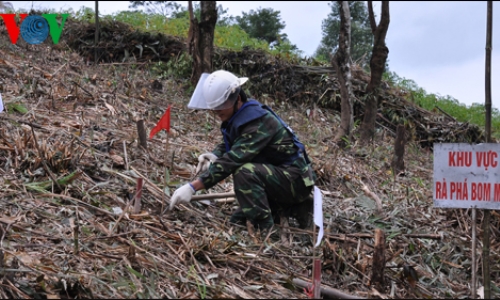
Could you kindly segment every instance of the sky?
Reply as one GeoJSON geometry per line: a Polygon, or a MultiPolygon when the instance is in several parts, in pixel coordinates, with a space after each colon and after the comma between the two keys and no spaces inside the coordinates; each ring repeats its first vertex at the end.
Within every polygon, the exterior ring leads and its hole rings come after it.
{"type": "MultiPolygon", "coordinates": [[[[487,1],[391,1],[389,5],[390,9],[390,22],[385,44],[389,49],[388,63],[390,71],[394,72],[400,77],[413,81],[427,92],[443,96],[449,96],[468,106],[473,103],[485,103],[485,84],[486,28],[487,1]]],[[[285,22],[286,26],[282,32],[287,34],[290,40],[294,44],[308,56],[312,56],[320,43],[322,36],[321,22],[326,19],[331,10],[329,2],[319,1],[218,1],[226,10],[229,15],[235,16],[260,8],[271,8],[280,12],[281,19],[285,22]]],[[[491,69],[492,103],[494,108],[500,109],[500,33],[500,2],[493,2],[492,56],[491,69]]],[[[94,8],[95,1],[69,1],[65,2],[47,1],[11,1],[15,8],[46,8],[65,9],[72,8],[76,11],[83,6],[94,8]]],[[[100,14],[109,14],[128,9],[129,1],[99,1],[100,14]]],[[[377,16],[381,14],[380,1],[374,1],[374,11],[377,16]]],[[[187,6],[187,1],[178,1],[182,6],[187,6]]]]}

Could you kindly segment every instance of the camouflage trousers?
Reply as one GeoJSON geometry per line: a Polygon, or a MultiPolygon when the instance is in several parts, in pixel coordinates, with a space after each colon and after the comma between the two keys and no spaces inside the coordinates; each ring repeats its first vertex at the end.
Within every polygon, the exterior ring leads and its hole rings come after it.
{"type": "Polygon", "coordinates": [[[251,163],[247,163],[237,169],[233,176],[234,188],[237,200],[241,207],[232,216],[230,222],[236,223],[240,223],[245,219],[251,221],[256,228],[267,229],[274,225],[273,213],[281,209],[286,209],[304,202],[311,196],[312,186],[306,187],[300,173],[300,169],[293,166],[276,166],[268,164],[251,163]]]}

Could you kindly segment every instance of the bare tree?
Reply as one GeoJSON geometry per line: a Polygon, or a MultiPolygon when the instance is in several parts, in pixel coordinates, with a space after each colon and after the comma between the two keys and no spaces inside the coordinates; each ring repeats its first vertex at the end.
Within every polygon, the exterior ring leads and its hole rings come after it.
{"type": "MultiPolygon", "coordinates": [[[[491,75],[491,59],[492,41],[493,11],[493,1],[487,1],[487,17],[486,40],[485,78],[485,118],[486,140],[487,143],[491,143],[491,75]]],[[[491,228],[490,219],[490,210],[484,210],[483,225],[483,247],[482,251],[483,259],[483,275],[484,295],[484,299],[491,299],[490,259],[490,232],[491,228]]]]}
{"type": "Polygon", "coordinates": [[[99,34],[99,9],[98,2],[100,1],[95,1],[95,25],[96,27],[95,32],[94,51],[94,64],[97,65],[98,61],[98,52],[99,34]]]}
{"type": "Polygon", "coordinates": [[[353,105],[352,100],[353,98],[351,80],[350,52],[351,38],[351,16],[348,1],[338,1],[340,9],[340,25],[339,46],[335,54],[331,60],[332,65],[335,67],[340,86],[341,98],[341,120],[340,129],[337,133],[334,139],[335,143],[341,141],[343,137],[345,137],[350,140],[353,126],[353,105]]]}
{"type": "Polygon", "coordinates": [[[188,50],[193,59],[193,72],[191,77],[191,81],[195,86],[203,72],[212,72],[212,60],[213,48],[214,32],[217,19],[217,12],[216,1],[201,1],[201,15],[199,21],[194,15],[192,1],[188,1],[188,7],[190,19],[190,26],[188,36],[188,50]]]}
{"type": "Polygon", "coordinates": [[[372,55],[370,62],[371,78],[366,90],[366,96],[363,121],[361,127],[361,143],[366,144],[373,138],[375,130],[376,118],[378,106],[379,90],[389,51],[385,43],[385,40],[390,21],[389,10],[389,1],[382,1],[382,12],[380,21],[378,27],[376,24],[375,18],[373,10],[373,5],[372,1],[368,1],[368,4],[370,23],[374,37],[374,41],[372,55]]]}

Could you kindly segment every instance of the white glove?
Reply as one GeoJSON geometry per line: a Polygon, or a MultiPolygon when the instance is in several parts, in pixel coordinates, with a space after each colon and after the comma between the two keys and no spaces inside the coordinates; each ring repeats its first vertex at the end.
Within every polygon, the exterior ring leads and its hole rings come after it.
{"type": "Polygon", "coordinates": [[[196,169],[196,174],[198,174],[201,172],[205,172],[209,167],[211,163],[215,161],[218,157],[212,153],[210,152],[206,152],[208,153],[201,154],[198,158],[199,162],[196,169]]]}
{"type": "Polygon", "coordinates": [[[170,200],[170,203],[169,210],[171,210],[179,203],[188,203],[191,201],[192,197],[195,192],[194,188],[193,188],[189,183],[182,186],[175,191],[170,200]]]}

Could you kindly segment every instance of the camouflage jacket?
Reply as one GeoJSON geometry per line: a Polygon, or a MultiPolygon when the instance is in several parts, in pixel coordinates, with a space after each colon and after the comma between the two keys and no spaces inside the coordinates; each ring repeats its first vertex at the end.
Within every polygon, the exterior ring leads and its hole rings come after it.
{"type": "Polygon", "coordinates": [[[199,178],[203,183],[207,190],[233,173],[240,167],[247,162],[289,166],[290,167],[299,168],[302,177],[306,186],[313,186],[316,178],[311,166],[306,161],[293,141],[292,135],[272,113],[262,108],[258,101],[252,100],[260,105],[256,106],[248,106],[243,113],[241,108],[237,112],[230,120],[222,123],[221,128],[223,135],[226,140],[221,143],[212,151],[218,158],[199,178]]]}

